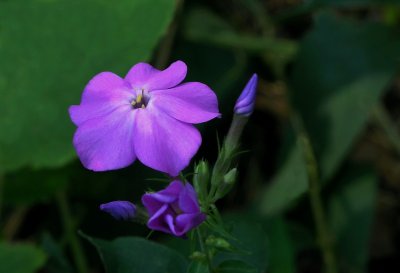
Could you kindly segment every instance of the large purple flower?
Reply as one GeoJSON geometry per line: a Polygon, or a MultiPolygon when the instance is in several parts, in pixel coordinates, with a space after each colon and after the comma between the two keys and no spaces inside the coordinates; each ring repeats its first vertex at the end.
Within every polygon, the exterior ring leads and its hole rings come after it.
{"type": "Polygon", "coordinates": [[[169,233],[179,237],[184,236],[187,232],[200,224],[206,219],[206,215],[200,211],[200,209],[196,193],[190,183],[183,183],[179,180],[175,180],[165,189],[155,193],[148,193],[143,195],[142,201],[148,212],[150,218],[147,225],[151,229],[169,233]]]}
{"type": "Polygon", "coordinates": [[[124,79],[110,72],[104,72],[97,75],[91,80],[85,88],[80,105],[71,106],[69,110],[71,118],[78,127],[73,141],[79,157],[86,168],[96,171],[103,171],[117,169],[128,166],[138,158],[145,165],[173,176],[177,175],[181,170],[187,166],[201,144],[201,137],[198,131],[192,124],[204,122],[219,116],[218,105],[216,95],[207,85],[197,82],[181,83],[186,76],[187,68],[184,62],[178,61],[171,64],[167,69],[160,71],[145,63],[139,63],[132,67],[124,79]]]}

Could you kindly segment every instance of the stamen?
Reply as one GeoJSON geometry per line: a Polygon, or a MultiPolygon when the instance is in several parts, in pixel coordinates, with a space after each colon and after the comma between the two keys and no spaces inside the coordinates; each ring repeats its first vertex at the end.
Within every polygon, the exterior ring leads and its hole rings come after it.
{"type": "Polygon", "coordinates": [[[137,103],[141,103],[143,96],[144,95],[140,94],[138,96],[137,94],[136,101],[137,103]]]}

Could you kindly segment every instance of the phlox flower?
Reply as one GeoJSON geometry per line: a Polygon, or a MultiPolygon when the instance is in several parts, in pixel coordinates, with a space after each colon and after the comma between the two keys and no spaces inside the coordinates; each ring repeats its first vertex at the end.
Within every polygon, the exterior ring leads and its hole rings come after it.
{"type": "Polygon", "coordinates": [[[206,219],[206,215],[202,213],[200,209],[196,192],[190,183],[184,183],[176,179],[175,181],[171,182],[168,187],[160,191],[153,193],[147,193],[143,195],[142,202],[148,212],[150,218],[149,219],[147,225],[150,229],[161,231],[167,233],[180,237],[184,236],[187,232],[196,227],[206,219]]]}
{"type": "Polygon", "coordinates": [[[124,79],[110,72],[103,72],[97,75],[87,84],[82,95],[81,103],[70,107],[69,112],[72,120],[78,128],[75,133],[73,142],[80,160],[85,167],[94,171],[104,171],[118,169],[128,166],[137,159],[147,166],[160,171],[167,173],[171,176],[177,176],[181,170],[187,166],[201,144],[201,136],[199,132],[193,125],[211,120],[219,115],[217,98],[213,91],[206,85],[199,82],[182,83],[187,73],[186,63],[177,60],[164,70],[159,70],[146,63],[139,63],[132,67],[124,79]]]}

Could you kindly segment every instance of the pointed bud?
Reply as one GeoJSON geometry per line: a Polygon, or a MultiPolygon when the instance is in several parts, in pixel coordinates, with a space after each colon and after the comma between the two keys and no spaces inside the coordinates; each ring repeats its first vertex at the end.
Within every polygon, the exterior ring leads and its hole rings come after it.
{"type": "Polygon", "coordinates": [[[219,249],[228,251],[233,249],[230,243],[226,240],[222,238],[213,236],[211,234],[206,240],[206,245],[210,247],[213,247],[219,249]]]}
{"type": "Polygon", "coordinates": [[[137,211],[136,206],[132,203],[128,201],[113,201],[108,203],[102,204],[100,206],[100,210],[101,210],[109,214],[113,217],[118,220],[133,220],[136,216],[137,211]]]}
{"type": "Polygon", "coordinates": [[[245,116],[250,116],[252,113],[254,108],[256,92],[257,82],[258,84],[258,78],[257,74],[253,74],[251,78],[246,85],[240,96],[236,102],[234,109],[235,114],[245,116]]]}
{"type": "Polygon", "coordinates": [[[228,185],[233,185],[235,183],[237,175],[237,168],[235,168],[231,169],[225,176],[224,174],[224,183],[228,185]]]}
{"type": "Polygon", "coordinates": [[[193,181],[194,187],[198,195],[200,203],[202,203],[206,197],[207,195],[208,189],[208,185],[210,178],[210,174],[208,164],[206,161],[200,161],[200,162],[195,168],[195,174],[193,178],[193,181]]]}
{"type": "Polygon", "coordinates": [[[223,182],[220,184],[215,196],[216,200],[223,198],[233,187],[236,181],[237,173],[237,168],[233,168],[227,173],[223,176],[223,182]]]}

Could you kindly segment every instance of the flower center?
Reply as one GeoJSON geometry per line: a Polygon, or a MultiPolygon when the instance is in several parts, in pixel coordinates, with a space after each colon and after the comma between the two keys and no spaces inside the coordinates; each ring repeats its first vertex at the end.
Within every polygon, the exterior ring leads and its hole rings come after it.
{"type": "Polygon", "coordinates": [[[135,109],[139,109],[139,108],[143,109],[146,108],[149,98],[148,92],[143,89],[139,89],[141,90],[136,90],[136,96],[131,102],[131,106],[135,109]]]}

